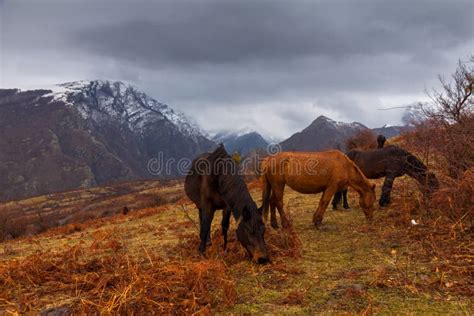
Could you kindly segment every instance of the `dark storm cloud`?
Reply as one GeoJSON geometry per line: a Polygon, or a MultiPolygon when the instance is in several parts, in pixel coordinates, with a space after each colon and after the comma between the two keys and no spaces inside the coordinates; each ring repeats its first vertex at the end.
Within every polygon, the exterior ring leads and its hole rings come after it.
{"type": "Polygon", "coordinates": [[[405,53],[414,54],[431,49],[443,49],[464,42],[472,27],[472,3],[468,1],[392,1],[388,2],[372,1],[220,1],[203,1],[167,2],[150,7],[153,16],[99,26],[94,25],[77,33],[74,41],[82,47],[98,53],[124,58],[134,62],[157,66],[173,63],[180,65],[192,63],[238,63],[250,60],[285,60],[311,56],[329,56],[336,59],[356,55],[378,55],[386,53],[397,54],[405,53]]]}
{"type": "Polygon", "coordinates": [[[99,78],[129,81],[159,100],[167,103],[191,116],[205,129],[237,128],[246,126],[283,138],[303,128],[320,114],[347,121],[357,120],[371,126],[399,122],[403,111],[377,111],[378,108],[410,104],[422,98],[424,89],[435,84],[437,74],[451,74],[458,58],[465,58],[473,52],[473,2],[464,0],[448,1],[425,0],[421,1],[374,1],[235,0],[98,1],[86,0],[0,1],[0,53],[1,63],[0,86],[38,85],[74,80],[99,78]]]}

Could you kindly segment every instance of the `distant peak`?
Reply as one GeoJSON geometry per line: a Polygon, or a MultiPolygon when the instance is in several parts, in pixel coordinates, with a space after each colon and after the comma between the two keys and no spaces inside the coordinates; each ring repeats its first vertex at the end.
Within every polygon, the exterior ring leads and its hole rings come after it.
{"type": "Polygon", "coordinates": [[[335,124],[338,123],[338,122],[323,115],[320,115],[314,120],[312,124],[316,124],[327,123],[335,124]]]}
{"type": "Polygon", "coordinates": [[[315,121],[323,121],[321,120],[328,121],[335,121],[323,115],[321,115],[317,117],[315,121]]]}
{"type": "Polygon", "coordinates": [[[340,121],[336,121],[323,115],[320,115],[314,120],[310,126],[315,126],[320,125],[322,124],[331,126],[337,129],[338,128],[343,128],[347,127],[354,128],[365,128],[367,127],[358,122],[353,122],[349,123],[340,121]]]}

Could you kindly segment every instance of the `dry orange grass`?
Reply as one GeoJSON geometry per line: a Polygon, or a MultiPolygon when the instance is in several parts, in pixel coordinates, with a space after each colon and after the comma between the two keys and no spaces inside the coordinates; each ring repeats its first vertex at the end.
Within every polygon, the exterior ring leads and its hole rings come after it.
{"type": "Polygon", "coordinates": [[[426,200],[419,191],[417,185],[413,180],[406,178],[397,179],[393,193],[394,199],[389,211],[382,214],[380,221],[385,227],[381,232],[386,240],[394,239],[400,244],[409,245],[411,251],[404,253],[393,252],[388,260],[392,268],[374,272],[375,278],[375,285],[405,288],[412,292],[427,290],[432,290],[459,295],[474,296],[474,245],[472,219],[472,214],[474,179],[473,175],[468,171],[461,181],[457,182],[450,187],[443,187],[433,195],[432,200],[426,200]],[[431,270],[424,273],[412,273],[417,262],[422,262],[431,270]],[[412,220],[416,222],[414,226],[412,220]]]}
{"type": "MultiPolygon", "coordinates": [[[[164,228],[176,231],[182,241],[168,250],[168,255],[164,257],[144,248],[138,256],[129,254],[127,247],[116,235],[115,229],[101,229],[91,233],[93,239],[90,244],[82,243],[53,252],[37,252],[26,257],[0,263],[0,310],[23,313],[44,311],[46,306],[57,308],[64,308],[71,313],[124,313],[209,314],[212,309],[223,309],[234,304],[236,299],[235,281],[230,270],[247,269],[240,264],[246,261],[246,253],[237,241],[230,242],[226,254],[222,249],[223,241],[218,230],[214,232],[213,240],[214,244],[209,247],[205,260],[197,253],[198,236],[193,233],[179,233],[179,228],[193,226],[192,221],[183,222],[170,223],[164,228]],[[63,298],[62,305],[57,306],[58,298],[63,298]]],[[[284,257],[299,257],[300,241],[291,228],[284,233],[269,233],[267,239],[270,252],[276,264],[258,268],[279,271],[290,269],[281,262],[284,257]]],[[[53,230],[47,233],[50,236],[72,233],[80,229],[89,229],[101,223],[101,219],[83,224],[73,225],[53,230]]],[[[138,212],[133,215],[137,218],[159,212],[157,209],[138,212]]],[[[117,216],[111,220],[118,222],[130,219],[125,216],[117,216]]],[[[148,226],[142,225],[141,230],[149,230],[148,226]]]]}
{"type": "Polygon", "coordinates": [[[151,312],[185,314],[210,311],[211,306],[232,304],[235,299],[234,283],[222,261],[213,259],[196,262],[188,260],[165,260],[150,253],[144,254],[143,258],[137,260],[120,251],[121,245],[118,240],[110,239],[105,242],[95,243],[89,248],[75,246],[55,254],[38,253],[21,260],[14,260],[0,267],[0,276],[2,287],[0,308],[7,311],[24,313],[37,311],[48,303],[48,296],[61,295],[69,298],[65,305],[71,313],[138,313],[151,312]],[[99,250],[111,253],[100,257],[90,256],[90,253],[99,250]]]}

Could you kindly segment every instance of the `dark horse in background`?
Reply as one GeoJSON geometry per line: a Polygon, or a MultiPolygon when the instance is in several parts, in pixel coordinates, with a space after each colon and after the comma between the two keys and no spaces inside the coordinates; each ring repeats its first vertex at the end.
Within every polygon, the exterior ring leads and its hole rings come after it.
{"type": "MultiPolygon", "coordinates": [[[[405,174],[413,178],[425,189],[423,194],[430,194],[439,188],[439,183],[436,177],[432,172],[428,172],[427,168],[419,159],[409,152],[397,146],[391,145],[367,151],[355,150],[349,151],[347,155],[362,171],[367,178],[374,179],[386,177],[382,189],[382,194],[378,204],[382,207],[387,206],[390,202],[390,195],[395,178],[405,175],[405,174]]],[[[341,198],[342,192],[338,192],[334,198],[333,205],[338,203],[341,198]]]]}
{"type": "MultiPolygon", "coordinates": [[[[347,195],[348,189],[343,189],[345,190],[339,191],[335,194],[332,203],[334,211],[338,209],[338,205],[340,202],[342,197],[343,204],[343,208],[345,209],[349,209],[350,208],[348,202],[347,195]]],[[[383,148],[384,145],[386,141],[386,137],[383,135],[378,135],[377,140],[377,148],[383,148]]]]}
{"type": "Polygon", "coordinates": [[[185,180],[185,191],[187,195],[196,205],[199,210],[200,226],[200,242],[199,251],[204,255],[207,242],[210,238],[210,228],[216,210],[223,209],[222,226],[222,233],[224,237],[224,250],[227,244],[227,233],[229,228],[231,212],[238,223],[237,232],[237,238],[255,262],[263,264],[269,261],[267,249],[264,238],[265,228],[262,218],[262,209],[258,209],[256,204],[251,197],[247,187],[242,177],[238,172],[238,168],[235,162],[228,154],[221,144],[214,152],[204,154],[195,159],[185,180]]]}

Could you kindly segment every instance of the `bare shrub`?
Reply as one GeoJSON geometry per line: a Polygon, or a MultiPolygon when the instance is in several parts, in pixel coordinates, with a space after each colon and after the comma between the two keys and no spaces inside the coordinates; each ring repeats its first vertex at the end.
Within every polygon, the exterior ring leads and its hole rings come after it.
{"type": "Polygon", "coordinates": [[[5,240],[7,236],[8,232],[7,233],[7,228],[8,216],[9,216],[7,212],[0,212],[0,241],[5,240]]]}
{"type": "Polygon", "coordinates": [[[442,90],[439,92],[435,90],[430,94],[431,100],[430,104],[420,104],[417,110],[416,119],[412,123],[416,128],[405,136],[406,145],[421,155],[427,164],[434,168],[443,188],[434,194],[432,199],[426,207],[436,216],[444,216],[454,222],[462,221],[472,225],[472,212],[473,198],[472,189],[474,181],[473,171],[474,167],[474,99],[472,95],[474,80],[474,57],[468,62],[464,63],[460,62],[451,82],[447,81],[440,77],[442,90]]]}
{"type": "Polygon", "coordinates": [[[451,185],[435,193],[431,202],[437,209],[442,210],[445,215],[455,221],[460,220],[464,221],[466,220],[470,221],[471,227],[473,223],[472,208],[474,204],[474,167],[465,171],[462,177],[460,177],[459,181],[452,181],[451,185]]]}
{"type": "Polygon", "coordinates": [[[375,149],[377,146],[377,139],[375,134],[372,130],[366,129],[362,130],[361,130],[356,133],[346,141],[346,146],[347,150],[352,150],[356,149],[365,150],[375,149]]]}
{"type": "Polygon", "coordinates": [[[23,236],[25,233],[29,224],[27,218],[16,218],[18,219],[13,219],[7,222],[7,234],[13,238],[17,238],[23,236]]]}
{"type": "Polygon", "coordinates": [[[467,62],[460,62],[451,82],[447,82],[444,78],[440,76],[441,91],[433,90],[429,95],[432,102],[419,104],[411,122],[415,127],[414,131],[408,134],[406,138],[409,145],[421,152],[426,159],[434,159],[440,170],[455,180],[463,176],[464,172],[474,166],[474,99],[472,95],[474,87],[474,56],[467,62]]]}
{"type": "MultiPolygon", "coordinates": [[[[474,82],[474,57],[467,62],[460,62],[450,83],[440,76],[441,91],[434,90],[429,95],[432,101],[418,106],[411,122],[415,128],[403,135],[404,147],[420,156],[429,167],[435,171],[440,184],[440,189],[433,193],[430,199],[421,202],[414,197],[400,200],[404,204],[394,210],[409,210],[411,217],[415,211],[423,216],[421,220],[422,225],[415,224],[413,228],[403,232],[406,243],[411,245],[419,241],[420,248],[411,255],[420,260],[430,259],[433,264],[433,269],[439,273],[438,280],[429,282],[439,290],[463,293],[472,293],[472,260],[473,255],[472,246],[474,192],[474,99],[472,95],[474,82]],[[446,274],[454,281],[444,281],[446,274]]],[[[418,287],[414,282],[411,286],[418,287]]]]}

